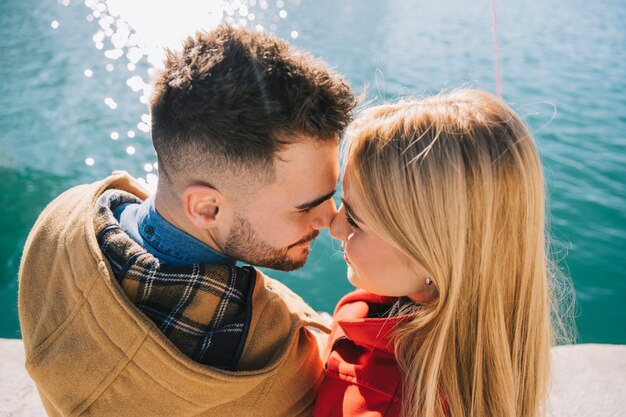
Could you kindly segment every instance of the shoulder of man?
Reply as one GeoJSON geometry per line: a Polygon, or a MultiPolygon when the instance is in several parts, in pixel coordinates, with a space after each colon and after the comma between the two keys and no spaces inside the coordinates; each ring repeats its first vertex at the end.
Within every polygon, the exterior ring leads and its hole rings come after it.
{"type": "Polygon", "coordinates": [[[252,317],[248,332],[246,344],[241,357],[239,369],[258,369],[283,356],[296,340],[299,332],[304,331],[308,333],[320,344],[326,343],[326,335],[330,330],[323,318],[298,295],[282,283],[269,277],[260,270],[256,269],[256,282],[252,298],[252,317]]]}
{"type": "Polygon", "coordinates": [[[309,415],[324,378],[324,364],[320,354],[324,349],[330,330],[322,317],[299,296],[284,284],[255,269],[257,275],[255,288],[252,299],[252,318],[245,347],[240,360],[239,369],[244,371],[257,369],[266,369],[268,376],[261,395],[255,407],[258,415],[303,416],[309,415]]]}

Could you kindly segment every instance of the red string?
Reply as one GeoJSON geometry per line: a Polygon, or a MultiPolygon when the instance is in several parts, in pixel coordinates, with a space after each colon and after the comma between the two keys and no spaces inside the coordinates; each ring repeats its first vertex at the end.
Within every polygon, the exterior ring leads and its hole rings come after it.
{"type": "Polygon", "coordinates": [[[499,50],[497,31],[496,5],[495,0],[492,0],[492,29],[493,37],[495,52],[496,80],[496,90],[498,97],[501,97],[501,92],[502,76],[500,67],[499,50]]]}

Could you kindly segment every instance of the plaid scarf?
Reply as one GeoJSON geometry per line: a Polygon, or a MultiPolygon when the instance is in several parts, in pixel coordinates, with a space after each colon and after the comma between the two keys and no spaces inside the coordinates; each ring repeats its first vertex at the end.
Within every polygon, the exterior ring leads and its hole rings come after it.
{"type": "Polygon", "coordinates": [[[95,226],[100,248],[110,264],[116,278],[130,301],[155,323],[160,330],[179,350],[192,359],[200,363],[223,369],[235,370],[243,349],[251,317],[251,298],[255,280],[255,270],[250,267],[239,268],[221,265],[195,264],[173,267],[161,262],[129,237],[120,227],[113,214],[116,207],[125,203],[141,203],[134,195],[120,190],[108,190],[98,199],[95,226]]]}

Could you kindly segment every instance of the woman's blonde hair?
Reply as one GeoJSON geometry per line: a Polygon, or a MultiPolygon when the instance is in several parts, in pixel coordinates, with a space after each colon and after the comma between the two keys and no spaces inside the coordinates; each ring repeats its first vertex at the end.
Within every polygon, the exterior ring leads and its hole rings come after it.
{"type": "Polygon", "coordinates": [[[550,317],[549,262],[546,254],[544,181],[540,159],[531,135],[523,123],[503,101],[485,92],[474,90],[459,90],[421,100],[378,106],[365,111],[349,128],[345,176],[350,180],[351,194],[363,220],[374,232],[425,267],[430,273],[439,296],[435,301],[420,308],[409,322],[398,328],[395,335],[397,360],[403,372],[403,402],[405,416],[504,417],[536,417],[545,411],[550,371],[551,323],[550,317]]]}

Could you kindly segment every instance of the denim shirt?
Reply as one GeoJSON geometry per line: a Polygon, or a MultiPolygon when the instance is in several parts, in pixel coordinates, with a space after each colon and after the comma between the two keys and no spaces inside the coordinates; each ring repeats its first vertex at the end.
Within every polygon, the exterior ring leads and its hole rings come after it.
{"type": "Polygon", "coordinates": [[[217,264],[235,266],[235,260],[217,251],[171,224],[157,212],[154,203],[154,197],[152,196],[140,204],[128,203],[120,205],[113,213],[115,218],[119,223],[122,230],[147,251],[161,261],[172,266],[178,266],[190,264],[217,264]]]}

